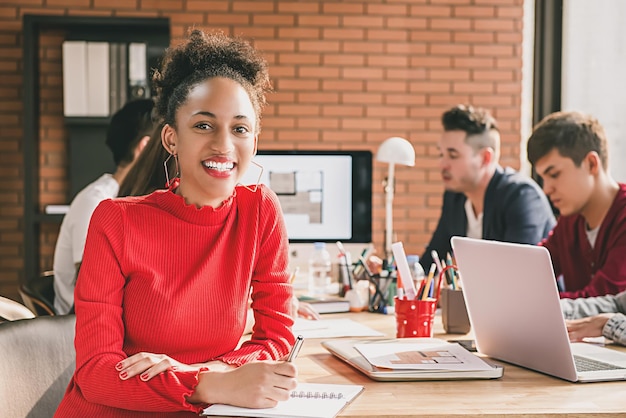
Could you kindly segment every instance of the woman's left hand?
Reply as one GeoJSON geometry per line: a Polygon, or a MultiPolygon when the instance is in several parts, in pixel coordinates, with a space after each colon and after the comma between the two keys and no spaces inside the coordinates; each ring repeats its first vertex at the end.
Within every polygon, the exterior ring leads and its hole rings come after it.
{"type": "Polygon", "coordinates": [[[135,376],[139,375],[142,381],[147,381],[157,375],[169,370],[174,371],[194,371],[198,370],[200,365],[189,365],[179,362],[164,354],[157,354],[144,352],[140,352],[125,359],[116,364],[116,369],[119,373],[120,380],[127,380],[135,376]]]}

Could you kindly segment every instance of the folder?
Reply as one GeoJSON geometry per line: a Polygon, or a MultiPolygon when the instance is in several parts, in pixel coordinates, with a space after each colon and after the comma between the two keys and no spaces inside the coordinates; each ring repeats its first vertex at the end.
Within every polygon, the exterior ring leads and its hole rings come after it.
{"type": "Polygon", "coordinates": [[[347,339],[323,341],[322,346],[331,353],[340,359],[353,367],[373,380],[380,381],[416,381],[441,380],[496,379],[502,377],[504,369],[499,365],[492,364],[483,359],[489,367],[484,370],[422,369],[389,369],[373,366],[354,346],[365,343],[385,342],[389,342],[393,341],[401,343],[412,344],[416,341],[441,341],[436,339],[420,338],[402,338],[398,339],[375,340],[373,339],[347,339]]]}

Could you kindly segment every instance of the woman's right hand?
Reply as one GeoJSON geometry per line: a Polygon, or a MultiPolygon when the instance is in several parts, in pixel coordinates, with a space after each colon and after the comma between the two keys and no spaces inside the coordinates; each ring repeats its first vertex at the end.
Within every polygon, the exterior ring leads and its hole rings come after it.
{"type": "Polygon", "coordinates": [[[218,403],[250,408],[268,408],[276,406],[277,402],[287,400],[291,390],[295,389],[297,382],[297,369],[293,363],[278,361],[264,361],[247,363],[235,369],[222,372],[200,372],[199,382],[193,395],[188,398],[189,402],[194,403],[202,402],[211,404],[218,403]]]}

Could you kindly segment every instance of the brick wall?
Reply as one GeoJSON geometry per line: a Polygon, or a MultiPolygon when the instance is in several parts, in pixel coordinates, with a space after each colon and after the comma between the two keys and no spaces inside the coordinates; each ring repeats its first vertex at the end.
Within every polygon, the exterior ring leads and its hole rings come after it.
{"type": "MultiPolygon", "coordinates": [[[[523,0],[358,0],[334,1],[282,0],[228,1],[182,0],[0,0],[0,175],[3,179],[0,185],[0,294],[17,298],[16,286],[23,277],[23,228],[22,81],[22,14],[52,14],[151,17],[170,17],[173,41],[185,34],[189,26],[220,30],[254,39],[270,63],[270,71],[276,91],[264,116],[260,147],[268,149],[366,149],[375,153],[380,143],[389,136],[402,136],[413,142],[417,157],[415,168],[397,167],[394,227],[410,253],[421,253],[439,217],[442,188],[438,169],[436,143],[440,130],[439,116],[447,108],[462,101],[489,108],[498,119],[503,135],[502,164],[519,167],[522,26],[523,0]]],[[[40,204],[65,203],[67,184],[66,133],[62,121],[61,32],[45,32],[41,38],[41,139],[40,204]]],[[[384,199],[382,185],[387,166],[375,162],[373,196],[373,242],[382,249],[384,222],[384,199]]],[[[50,269],[58,225],[42,225],[40,270],[50,269]]]]}

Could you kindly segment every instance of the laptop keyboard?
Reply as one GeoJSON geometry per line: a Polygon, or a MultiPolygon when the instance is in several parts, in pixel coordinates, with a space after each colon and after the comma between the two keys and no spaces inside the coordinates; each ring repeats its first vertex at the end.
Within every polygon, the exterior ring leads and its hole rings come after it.
{"type": "Polygon", "coordinates": [[[574,355],[575,366],[577,371],[581,372],[596,371],[609,370],[626,369],[623,367],[621,367],[614,364],[607,363],[584,357],[574,355]]]}

